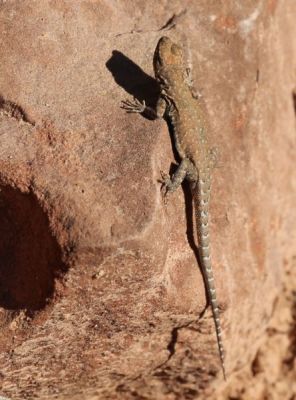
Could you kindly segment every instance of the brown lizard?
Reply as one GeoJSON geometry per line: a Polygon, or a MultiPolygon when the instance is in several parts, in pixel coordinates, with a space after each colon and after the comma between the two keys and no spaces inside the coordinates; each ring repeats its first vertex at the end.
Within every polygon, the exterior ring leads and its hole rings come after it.
{"type": "Polygon", "coordinates": [[[210,249],[209,220],[209,207],[212,171],[215,165],[216,153],[214,149],[210,148],[207,139],[207,128],[200,101],[193,96],[189,81],[188,70],[185,66],[182,48],[173,42],[167,37],[162,37],[158,42],[154,56],[154,72],[161,89],[156,111],[135,99],[134,103],[128,100],[122,103],[122,108],[129,112],[146,112],[153,113],[156,118],[167,117],[172,125],[175,147],[182,161],[171,178],[167,176],[164,179],[164,193],[172,192],[177,189],[185,178],[191,182],[192,195],[195,203],[199,251],[202,270],[204,275],[208,300],[211,306],[215,327],[220,358],[224,379],[226,380],[224,357],[225,357],[221,334],[221,326],[219,316],[219,311],[212,268],[210,249]]]}

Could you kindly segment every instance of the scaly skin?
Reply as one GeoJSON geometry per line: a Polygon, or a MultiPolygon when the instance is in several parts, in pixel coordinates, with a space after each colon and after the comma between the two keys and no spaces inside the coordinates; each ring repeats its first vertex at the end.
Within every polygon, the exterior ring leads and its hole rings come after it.
{"type": "MultiPolygon", "coordinates": [[[[192,192],[196,207],[196,219],[200,258],[202,268],[205,280],[208,299],[211,306],[214,320],[220,358],[224,379],[226,379],[224,359],[224,349],[222,344],[220,319],[212,268],[210,249],[209,222],[209,207],[212,171],[215,164],[216,155],[214,150],[209,147],[207,140],[207,130],[200,103],[193,95],[188,83],[189,79],[183,57],[182,49],[167,37],[161,37],[157,45],[154,56],[154,68],[155,76],[160,85],[161,91],[155,114],[156,118],[166,116],[172,123],[175,145],[179,155],[182,160],[175,174],[170,178],[165,178],[165,192],[171,192],[177,189],[185,178],[191,182],[192,192]]],[[[125,101],[122,106],[129,112],[144,112],[147,108],[144,103],[125,101]]],[[[149,113],[153,111],[148,108],[149,113]]]]}

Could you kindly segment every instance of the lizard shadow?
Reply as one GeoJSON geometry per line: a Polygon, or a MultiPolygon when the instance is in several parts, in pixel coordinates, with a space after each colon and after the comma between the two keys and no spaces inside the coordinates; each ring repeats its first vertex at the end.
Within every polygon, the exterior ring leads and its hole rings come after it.
{"type": "Polygon", "coordinates": [[[194,215],[194,202],[191,191],[190,184],[187,180],[183,180],[182,187],[184,195],[185,206],[186,220],[187,227],[186,228],[186,234],[189,246],[190,246],[193,252],[201,272],[202,277],[204,282],[205,296],[207,300],[207,304],[206,304],[204,309],[201,314],[201,318],[202,317],[210,303],[209,302],[208,294],[206,288],[207,283],[203,272],[201,260],[199,250],[194,233],[194,226],[195,222],[194,215]]]}
{"type": "MultiPolygon", "coordinates": [[[[153,78],[147,74],[136,64],[121,52],[116,50],[114,50],[111,57],[105,64],[107,68],[111,73],[116,83],[132,96],[141,102],[145,100],[150,107],[155,108],[160,92],[160,88],[158,82],[153,78]]],[[[144,115],[143,116],[148,119],[152,119],[151,117],[144,115]]]]}

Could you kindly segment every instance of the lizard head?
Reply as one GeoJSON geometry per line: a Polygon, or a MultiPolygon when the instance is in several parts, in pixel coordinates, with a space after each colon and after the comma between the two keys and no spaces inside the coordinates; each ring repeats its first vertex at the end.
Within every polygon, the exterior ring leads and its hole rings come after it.
{"type": "Polygon", "coordinates": [[[176,71],[178,70],[183,71],[183,64],[184,66],[183,57],[183,52],[181,47],[173,42],[170,38],[164,36],[159,39],[154,55],[153,65],[156,78],[161,81],[165,79],[168,79],[170,75],[170,71],[176,71]]]}

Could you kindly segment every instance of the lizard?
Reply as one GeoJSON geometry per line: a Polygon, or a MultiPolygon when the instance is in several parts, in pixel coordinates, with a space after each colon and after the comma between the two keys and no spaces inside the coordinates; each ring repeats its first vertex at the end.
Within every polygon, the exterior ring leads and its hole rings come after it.
{"type": "Polygon", "coordinates": [[[215,166],[217,155],[216,150],[209,146],[207,138],[207,126],[200,100],[193,93],[190,82],[188,69],[185,65],[184,55],[181,47],[169,38],[163,35],[159,40],[155,50],[153,62],[155,77],[160,87],[160,93],[155,110],[151,107],[146,106],[145,101],[141,102],[136,99],[123,101],[121,107],[131,113],[148,113],[156,118],[167,118],[172,128],[174,144],[181,161],[176,171],[172,176],[163,175],[163,187],[165,195],[176,190],[186,178],[190,181],[192,196],[195,207],[199,257],[206,287],[207,301],[211,307],[214,322],[220,360],[224,379],[226,380],[225,355],[222,339],[222,333],[211,259],[209,224],[209,209],[212,175],[212,171],[215,166]]]}

